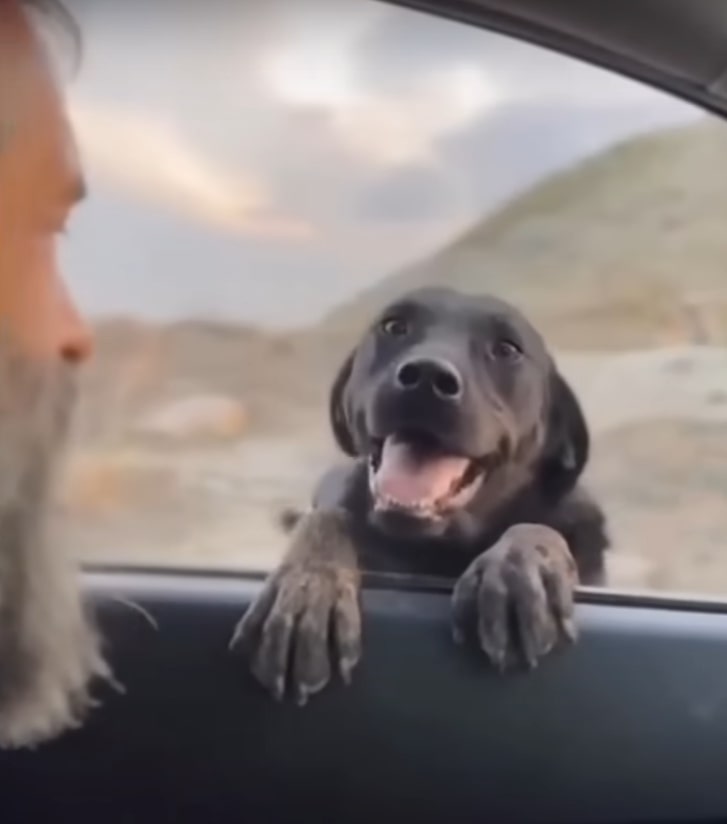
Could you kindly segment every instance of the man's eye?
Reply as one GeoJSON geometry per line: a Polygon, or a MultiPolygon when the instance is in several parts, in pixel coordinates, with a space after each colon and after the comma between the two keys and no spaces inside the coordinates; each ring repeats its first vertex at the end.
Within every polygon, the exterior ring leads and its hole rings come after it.
{"type": "Polygon", "coordinates": [[[495,343],[492,349],[492,354],[497,360],[514,361],[518,360],[522,355],[522,349],[510,340],[502,339],[495,343]]]}
{"type": "Polygon", "coordinates": [[[409,323],[404,319],[396,316],[384,319],[381,324],[381,330],[387,335],[397,337],[405,336],[409,331],[409,323]]]}

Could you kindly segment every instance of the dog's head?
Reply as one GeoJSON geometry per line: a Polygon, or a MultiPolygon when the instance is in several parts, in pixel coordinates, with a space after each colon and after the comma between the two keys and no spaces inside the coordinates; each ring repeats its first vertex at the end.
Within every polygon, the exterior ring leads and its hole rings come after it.
{"type": "Polygon", "coordinates": [[[569,386],[559,374],[541,336],[517,309],[493,297],[467,296],[449,289],[429,288],[411,292],[386,308],[343,364],[330,395],[330,419],[335,436],[344,453],[368,458],[373,519],[387,531],[425,536],[442,535],[459,512],[479,506],[485,498],[500,495],[503,478],[510,469],[542,487],[542,494],[556,500],[574,486],[588,458],[589,435],[581,409],[569,386]]]}

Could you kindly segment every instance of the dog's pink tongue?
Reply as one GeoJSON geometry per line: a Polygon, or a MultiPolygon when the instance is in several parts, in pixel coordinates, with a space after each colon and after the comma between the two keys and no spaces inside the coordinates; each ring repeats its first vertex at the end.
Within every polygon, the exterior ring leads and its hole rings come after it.
{"type": "Polygon", "coordinates": [[[454,483],[461,478],[468,466],[468,459],[443,453],[423,451],[394,436],[388,436],[384,442],[380,465],[376,474],[376,486],[379,494],[406,506],[433,504],[451,491],[454,483]]]}

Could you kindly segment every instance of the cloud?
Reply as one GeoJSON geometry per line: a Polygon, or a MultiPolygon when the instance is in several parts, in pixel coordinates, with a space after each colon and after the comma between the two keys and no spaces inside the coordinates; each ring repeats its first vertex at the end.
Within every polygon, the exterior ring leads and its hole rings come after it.
{"type": "Polygon", "coordinates": [[[358,211],[361,218],[368,221],[405,221],[416,222],[451,218],[458,210],[458,194],[451,178],[444,169],[428,166],[410,165],[379,176],[375,180],[360,198],[358,211]]]}
{"type": "Polygon", "coordinates": [[[337,41],[324,45],[304,40],[299,42],[285,43],[261,56],[259,67],[260,79],[272,98],[284,106],[294,108],[313,107],[328,114],[328,125],[335,137],[353,156],[370,163],[386,167],[434,160],[431,153],[434,143],[445,134],[458,130],[499,100],[498,90],[491,78],[473,60],[456,60],[418,76],[410,76],[407,86],[395,85],[386,91],[366,83],[366,74],[357,63],[359,52],[337,41]]]}
{"type": "MultiPolygon", "coordinates": [[[[90,4],[82,7],[89,48],[77,88],[84,103],[125,118],[144,112],[145,141],[154,143],[150,164],[154,180],[164,173],[164,187],[177,204],[196,214],[203,211],[231,229],[301,237],[313,227],[330,237],[335,224],[366,219],[384,223],[395,214],[400,221],[408,210],[413,221],[430,205],[419,203],[422,181],[413,179],[411,168],[427,169],[429,177],[449,177],[448,194],[439,209],[470,207],[470,219],[492,203],[491,192],[517,189],[520,181],[551,169],[550,155],[566,156],[575,142],[574,158],[598,141],[579,142],[584,118],[593,119],[595,130],[607,129],[615,107],[622,109],[636,95],[644,112],[666,104],[686,108],[624,79],[503,36],[385,4],[355,0],[271,0],[262,6],[210,0],[203,10],[186,0],[185,13],[157,3],[140,27],[138,14],[129,5],[90,4]],[[489,137],[502,111],[533,108],[548,121],[548,144],[516,132],[511,145],[489,137]],[[546,115],[548,106],[560,114],[557,120],[546,115]],[[173,186],[167,180],[174,157],[173,186]],[[413,183],[408,201],[404,184],[413,183]],[[176,147],[168,158],[166,146],[176,147]]],[[[628,133],[629,115],[615,117],[628,133]]],[[[117,161],[115,148],[109,164],[114,172],[117,161]]]]}
{"type": "Polygon", "coordinates": [[[632,81],[500,35],[372,0],[268,0],[264,3],[182,0],[144,5],[67,0],[84,28],[84,61],[71,89],[75,119],[96,195],[85,205],[67,255],[91,306],[233,315],[284,324],[306,317],[435,249],[524,187],[628,135],[680,122],[694,109],[632,81]],[[121,256],[112,265],[107,249],[121,256]]]}
{"type": "Polygon", "coordinates": [[[389,94],[399,86],[408,86],[414,77],[422,82],[445,67],[461,64],[475,66],[487,75],[499,91],[501,99],[511,102],[543,102],[586,104],[590,107],[620,105],[637,102],[651,105],[671,101],[685,108],[687,104],[623,76],[536,45],[473,26],[444,20],[434,15],[393,8],[387,16],[371,26],[357,44],[362,82],[380,94],[389,94]]]}
{"type": "Polygon", "coordinates": [[[138,109],[88,104],[75,99],[71,102],[70,113],[84,161],[103,181],[229,231],[259,236],[299,239],[311,236],[311,227],[301,220],[277,214],[271,206],[271,197],[264,184],[254,176],[217,167],[210,159],[192,145],[171,119],[138,109]]]}
{"type": "Polygon", "coordinates": [[[394,166],[436,162],[435,146],[438,140],[465,127],[485,110],[497,102],[498,91],[476,64],[460,63],[440,70],[405,93],[385,95],[368,94],[347,107],[341,107],[334,115],[333,126],[339,136],[352,150],[381,165],[394,166]]]}

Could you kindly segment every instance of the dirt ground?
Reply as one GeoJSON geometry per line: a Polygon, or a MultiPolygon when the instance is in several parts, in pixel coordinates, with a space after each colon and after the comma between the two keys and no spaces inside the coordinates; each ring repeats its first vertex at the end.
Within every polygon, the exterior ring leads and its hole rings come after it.
{"type": "MultiPolygon", "coordinates": [[[[244,387],[222,386],[203,362],[199,374],[174,375],[128,395],[125,407],[105,384],[89,384],[80,419],[115,419],[114,426],[86,426],[72,449],[62,493],[62,512],[67,540],[80,559],[148,565],[268,570],[275,564],[286,546],[274,516],[284,504],[306,503],[317,475],[337,455],[327,428],[323,377],[317,391],[298,392],[282,367],[275,384],[270,358],[259,361],[269,385],[265,391],[258,386],[257,405],[247,403],[244,387]]],[[[593,453],[585,481],[607,510],[614,547],[610,559],[611,584],[619,587],[690,591],[714,594],[727,593],[727,505],[727,394],[727,349],[689,346],[633,352],[562,354],[558,362],[579,393],[593,430],[593,453]]]]}

